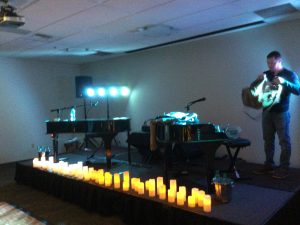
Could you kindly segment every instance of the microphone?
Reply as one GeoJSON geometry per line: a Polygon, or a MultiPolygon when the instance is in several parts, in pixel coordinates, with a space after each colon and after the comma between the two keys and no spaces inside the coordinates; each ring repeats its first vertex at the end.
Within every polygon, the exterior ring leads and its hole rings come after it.
{"type": "Polygon", "coordinates": [[[199,99],[198,99],[191,102],[189,103],[192,104],[199,102],[204,101],[207,99],[204,97],[199,99]]]}

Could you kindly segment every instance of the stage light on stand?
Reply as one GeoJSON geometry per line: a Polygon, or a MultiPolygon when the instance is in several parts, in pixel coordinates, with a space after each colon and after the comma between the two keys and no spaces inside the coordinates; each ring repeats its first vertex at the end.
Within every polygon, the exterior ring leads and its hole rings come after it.
{"type": "Polygon", "coordinates": [[[87,96],[90,97],[94,97],[95,95],[95,90],[92,88],[87,88],[86,91],[87,96]]]}
{"type": "Polygon", "coordinates": [[[122,96],[126,97],[127,96],[131,93],[130,92],[129,88],[124,86],[123,88],[122,86],[120,91],[122,96]]]}
{"type": "Polygon", "coordinates": [[[103,88],[98,88],[98,92],[97,90],[99,96],[102,97],[104,97],[106,94],[106,90],[103,88]]]}
{"type": "Polygon", "coordinates": [[[109,89],[109,93],[112,97],[116,97],[118,94],[118,89],[116,87],[112,87],[109,89]]]}

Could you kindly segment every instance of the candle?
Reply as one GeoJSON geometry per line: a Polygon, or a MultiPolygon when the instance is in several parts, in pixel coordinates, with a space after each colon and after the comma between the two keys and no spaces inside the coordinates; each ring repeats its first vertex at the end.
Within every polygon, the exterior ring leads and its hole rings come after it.
{"type": "Polygon", "coordinates": [[[50,167],[50,163],[47,159],[44,163],[44,167],[47,171],[50,167]]]}
{"type": "Polygon", "coordinates": [[[183,206],[185,201],[185,197],[183,192],[177,192],[176,196],[177,200],[177,205],[183,206]]]}
{"type": "Polygon", "coordinates": [[[100,169],[94,172],[94,177],[95,181],[99,180],[99,178],[103,176],[104,178],[104,174],[105,174],[103,169],[100,169]]]}
{"type": "Polygon", "coordinates": [[[144,182],[139,182],[138,187],[138,194],[140,195],[144,194],[144,182]]]}
{"type": "Polygon", "coordinates": [[[101,185],[103,185],[105,183],[105,179],[104,175],[99,175],[98,179],[98,183],[101,185]]]}
{"type": "Polygon", "coordinates": [[[198,195],[199,189],[197,188],[192,188],[191,195],[194,196],[195,200],[195,203],[197,206],[198,202],[198,195]]]}
{"type": "Polygon", "coordinates": [[[88,173],[84,173],[84,180],[86,181],[90,181],[91,178],[89,173],[87,172],[88,173]]]}
{"type": "Polygon", "coordinates": [[[53,172],[56,173],[57,173],[58,169],[59,163],[54,163],[53,166],[53,172]]]}
{"type": "Polygon", "coordinates": [[[78,162],[77,163],[78,167],[80,168],[78,169],[82,169],[83,165],[83,163],[84,162],[80,161],[78,162]]]}
{"type": "Polygon", "coordinates": [[[38,158],[34,158],[33,161],[33,167],[37,168],[38,166],[39,168],[39,162],[38,158]]]}
{"type": "Polygon", "coordinates": [[[115,173],[114,176],[114,188],[119,189],[120,187],[120,175],[117,173],[115,173]]]}
{"type": "Polygon", "coordinates": [[[188,207],[191,208],[195,208],[196,204],[195,205],[196,201],[195,203],[195,197],[193,196],[188,196],[188,207]]]}
{"type": "MultiPolygon", "coordinates": [[[[71,174],[70,170],[70,166],[69,165],[65,165],[62,169],[62,173],[66,176],[70,176],[70,172],[71,174]]],[[[55,165],[59,166],[57,162],[55,165]]]]}
{"type": "Polygon", "coordinates": [[[95,171],[93,167],[89,167],[88,169],[89,177],[90,175],[90,180],[95,181],[96,180],[96,176],[95,171]]]}
{"type": "Polygon", "coordinates": [[[150,179],[149,182],[149,196],[151,197],[155,197],[156,192],[155,179],[150,179]]]}
{"type": "Polygon", "coordinates": [[[159,199],[164,200],[166,199],[166,185],[161,185],[159,188],[159,199]]]}
{"type": "Polygon", "coordinates": [[[211,212],[211,196],[209,195],[205,195],[203,199],[203,208],[204,212],[211,212]]]}
{"type": "Polygon", "coordinates": [[[105,181],[105,186],[107,187],[111,186],[112,182],[112,176],[110,172],[106,172],[104,173],[105,181]]]}
{"type": "Polygon", "coordinates": [[[68,164],[68,162],[61,162],[60,160],[58,167],[59,172],[58,170],[58,172],[62,173],[68,176],[74,176],[74,169],[73,171],[71,170],[75,168],[74,165],[75,164],[68,164]]]}
{"type": "Polygon", "coordinates": [[[145,188],[148,192],[149,188],[149,181],[148,179],[145,183],[145,188]]]}
{"type": "Polygon", "coordinates": [[[176,192],[174,190],[170,189],[168,191],[168,202],[170,203],[174,203],[175,201],[176,192]]]}
{"type": "Polygon", "coordinates": [[[202,190],[200,190],[199,192],[198,190],[197,202],[198,200],[198,205],[199,207],[203,207],[203,201],[205,194],[206,193],[202,190]]]}
{"type": "Polygon", "coordinates": [[[52,163],[54,163],[54,157],[52,156],[49,157],[49,162],[52,163]]]}
{"type": "Polygon", "coordinates": [[[77,171],[76,178],[81,180],[82,178],[83,180],[83,173],[82,169],[78,169],[77,171]]]}
{"type": "Polygon", "coordinates": [[[177,181],[175,179],[171,179],[170,182],[170,189],[175,191],[176,193],[177,191],[177,181]]]}
{"type": "Polygon", "coordinates": [[[149,179],[149,189],[152,185],[152,187],[156,188],[155,182],[156,184],[155,179],[149,179]]]}
{"type": "Polygon", "coordinates": [[[179,188],[179,192],[183,193],[184,199],[185,202],[186,198],[186,187],[184,186],[180,186],[179,188]]]}
{"type": "Polygon", "coordinates": [[[139,189],[139,185],[141,181],[140,182],[140,178],[136,178],[135,183],[135,190],[137,193],[139,189]]]}
{"type": "Polygon", "coordinates": [[[192,188],[191,194],[192,196],[196,196],[199,190],[198,188],[192,188]]]}
{"type": "Polygon", "coordinates": [[[156,192],[155,191],[155,186],[149,186],[149,197],[155,197],[156,192]]]}
{"type": "Polygon", "coordinates": [[[41,169],[45,169],[45,164],[46,160],[44,155],[43,157],[42,155],[40,163],[40,167],[41,169]]]}
{"type": "Polygon", "coordinates": [[[123,181],[123,186],[122,184],[123,188],[123,191],[129,191],[129,181],[123,181]]]}
{"type": "Polygon", "coordinates": [[[88,166],[83,166],[82,170],[83,174],[83,178],[85,181],[89,181],[90,178],[88,172],[88,166]]]}
{"type": "Polygon", "coordinates": [[[123,174],[123,181],[128,181],[129,183],[130,178],[129,171],[124,171],[123,174]]]}
{"type": "Polygon", "coordinates": [[[138,187],[139,179],[135,177],[134,177],[132,178],[131,179],[131,189],[135,191],[139,190],[138,189],[138,187]]]}
{"type": "Polygon", "coordinates": [[[164,184],[163,181],[163,177],[157,177],[156,182],[157,190],[158,190],[160,186],[164,184]]]}
{"type": "Polygon", "coordinates": [[[135,179],[137,178],[133,177],[131,179],[131,189],[133,189],[134,191],[135,185],[135,179]]]}

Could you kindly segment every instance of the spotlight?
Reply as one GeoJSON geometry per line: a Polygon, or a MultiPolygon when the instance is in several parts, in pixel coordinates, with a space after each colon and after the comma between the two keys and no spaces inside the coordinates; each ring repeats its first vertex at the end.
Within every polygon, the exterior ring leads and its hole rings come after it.
{"type": "Polygon", "coordinates": [[[98,94],[100,97],[104,97],[106,94],[106,90],[103,88],[98,88],[98,94]]]}
{"type": "Polygon", "coordinates": [[[121,95],[126,97],[127,96],[129,95],[130,91],[128,87],[121,87],[121,95]]]}
{"type": "Polygon", "coordinates": [[[114,97],[118,95],[118,91],[116,87],[111,87],[109,90],[109,94],[114,97]]]}
{"type": "Polygon", "coordinates": [[[94,97],[95,95],[95,90],[92,88],[87,88],[86,91],[87,96],[90,97],[94,97]]]}

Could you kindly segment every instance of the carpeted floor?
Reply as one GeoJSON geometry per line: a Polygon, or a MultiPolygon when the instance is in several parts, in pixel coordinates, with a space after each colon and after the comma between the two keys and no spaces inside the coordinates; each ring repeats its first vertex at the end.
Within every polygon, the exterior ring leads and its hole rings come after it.
{"type": "Polygon", "coordinates": [[[94,213],[88,212],[77,206],[63,201],[59,199],[38,191],[26,186],[13,183],[2,186],[0,189],[0,200],[16,206],[23,209],[28,212],[34,217],[40,219],[41,221],[48,222],[45,224],[70,225],[83,225],[87,224],[92,225],[123,225],[124,223],[117,218],[113,217],[103,217],[99,215],[94,213]]]}
{"type": "MultiPolygon", "coordinates": [[[[48,225],[119,225],[125,225],[118,217],[104,217],[97,214],[86,211],[78,206],[61,200],[52,196],[46,194],[46,193],[38,191],[27,186],[18,184],[14,182],[15,168],[15,163],[9,163],[11,164],[0,165],[0,202],[6,202],[20,209],[48,225]]],[[[3,223],[5,219],[0,217],[0,224],[19,225],[22,223],[3,223]]]]}
{"type": "Polygon", "coordinates": [[[25,212],[21,209],[16,208],[16,207],[5,202],[0,202],[0,220],[1,224],[5,224],[9,225],[9,224],[28,225],[45,225],[45,223],[40,221],[37,219],[31,216],[26,212],[25,212]]]}

